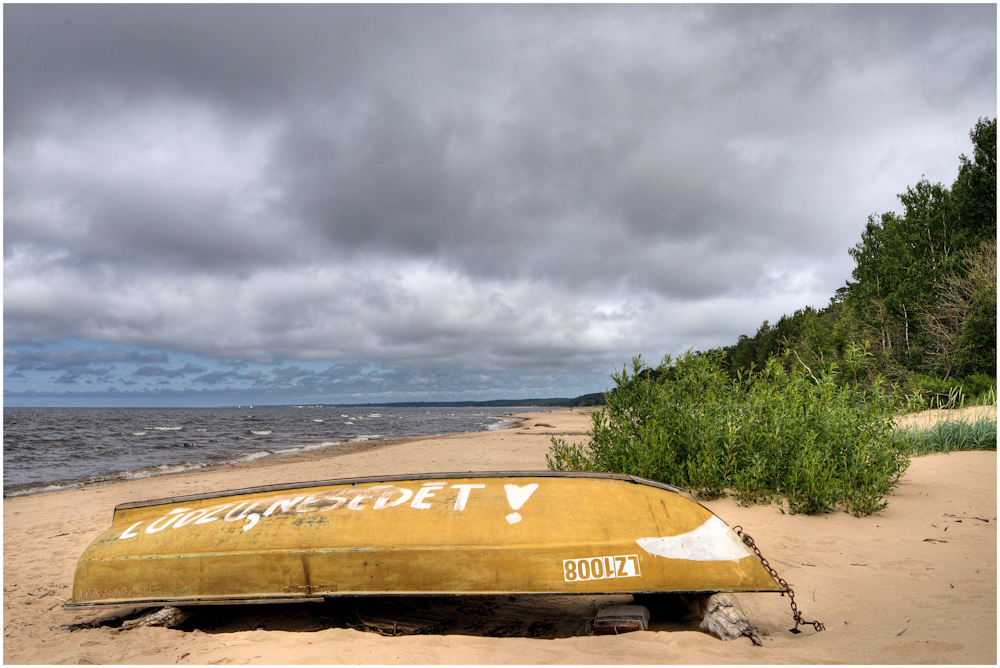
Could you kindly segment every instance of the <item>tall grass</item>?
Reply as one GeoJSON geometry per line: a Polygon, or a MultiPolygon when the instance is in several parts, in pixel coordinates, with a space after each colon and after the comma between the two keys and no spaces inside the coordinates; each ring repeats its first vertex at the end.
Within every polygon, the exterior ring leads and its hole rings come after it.
{"type": "Polygon", "coordinates": [[[590,443],[573,445],[555,437],[547,459],[551,469],[622,472],[685,487],[704,499],[732,493],[744,504],[783,501],[791,513],[821,513],[840,508],[857,515],[873,514],[886,506],[885,496],[897,485],[910,460],[893,435],[893,420],[900,403],[893,395],[876,389],[865,392],[851,384],[837,383],[837,369],[831,366],[816,376],[807,368],[786,371],[774,358],[759,372],[730,381],[717,359],[689,353],[674,361],[668,355],[657,369],[646,369],[639,358],[634,359],[631,373],[625,368],[613,377],[617,388],[606,395],[606,407],[593,415],[590,443]]]}
{"type": "Polygon", "coordinates": [[[947,380],[925,375],[916,375],[908,380],[906,391],[911,397],[910,410],[963,408],[974,405],[996,405],[997,379],[980,373],[961,378],[952,378],[947,380]]]}
{"type": "Polygon", "coordinates": [[[992,419],[980,419],[975,421],[951,420],[943,420],[926,429],[908,428],[900,429],[896,435],[903,448],[913,455],[924,455],[937,452],[947,453],[952,451],[997,450],[997,421],[992,419]]]}

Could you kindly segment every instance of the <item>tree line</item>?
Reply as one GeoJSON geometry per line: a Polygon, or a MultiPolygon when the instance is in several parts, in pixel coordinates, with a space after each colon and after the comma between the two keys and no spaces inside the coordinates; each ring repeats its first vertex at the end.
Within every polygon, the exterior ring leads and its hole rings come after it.
{"type": "Polygon", "coordinates": [[[722,364],[733,377],[762,369],[772,356],[789,368],[797,364],[811,371],[837,366],[843,379],[865,385],[880,381],[897,384],[909,392],[942,393],[961,385],[968,396],[996,388],[996,119],[981,119],[970,132],[973,148],[972,156],[961,155],[958,175],[950,187],[923,179],[898,196],[904,210],[870,216],[860,241],[849,252],[855,263],[851,279],[837,291],[825,308],[806,307],[779,319],[773,326],[766,320],[753,336],[741,336],[736,344],[721,349],[722,364]]]}
{"type": "Polygon", "coordinates": [[[425,408],[430,407],[520,407],[524,406],[535,407],[583,407],[603,405],[604,401],[604,392],[597,392],[570,398],[557,397],[553,398],[503,399],[480,401],[425,401],[391,402],[356,404],[324,404],[323,406],[350,408],[401,407],[425,408]]]}

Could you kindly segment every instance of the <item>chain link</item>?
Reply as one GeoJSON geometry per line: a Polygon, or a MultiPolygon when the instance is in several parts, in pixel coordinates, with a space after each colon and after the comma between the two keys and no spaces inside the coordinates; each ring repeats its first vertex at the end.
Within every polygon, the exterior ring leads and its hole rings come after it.
{"type": "Polygon", "coordinates": [[[824,625],[818,621],[808,621],[803,619],[794,598],[794,593],[792,589],[784,579],[780,577],[776,571],[763,556],[751,537],[743,531],[741,526],[735,526],[733,529],[746,545],[751,548],[757,557],[774,578],[785,590],[789,596],[791,609],[795,623],[795,627],[789,630],[793,633],[800,633],[798,627],[801,625],[812,625],[817,632],[825,629],[824,625]]]}

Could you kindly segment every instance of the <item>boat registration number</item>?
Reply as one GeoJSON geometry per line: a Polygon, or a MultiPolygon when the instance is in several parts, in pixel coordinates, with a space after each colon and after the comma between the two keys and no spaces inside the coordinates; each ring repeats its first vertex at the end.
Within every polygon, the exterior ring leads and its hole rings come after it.
{"type": "Polygon", "coordinates": [[[641,576],[638,555],[620,555],[616,556],[603,556],[588,558],[563,560],[564,580],[570,582],[641,576]]]}

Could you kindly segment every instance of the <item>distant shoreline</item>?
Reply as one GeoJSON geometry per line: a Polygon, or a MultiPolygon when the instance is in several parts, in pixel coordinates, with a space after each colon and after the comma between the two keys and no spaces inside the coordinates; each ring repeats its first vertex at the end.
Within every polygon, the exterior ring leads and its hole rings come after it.
{"type": "Polygon", "coordinates": [[[361,403],[298,403],[276,404],[255,403],[202,406],[135,406],[113,405],[9,405],[4,408],[59,409],[223,409],[227,408],[244,409],[289,408],[432,408],[473,408],[477,407],[490,408],[587,407],[604,405],[604,392],[596,392],[569,398],[558,397],[550,398],[504,399],[476,401],[420,401],[361,403]]]}

